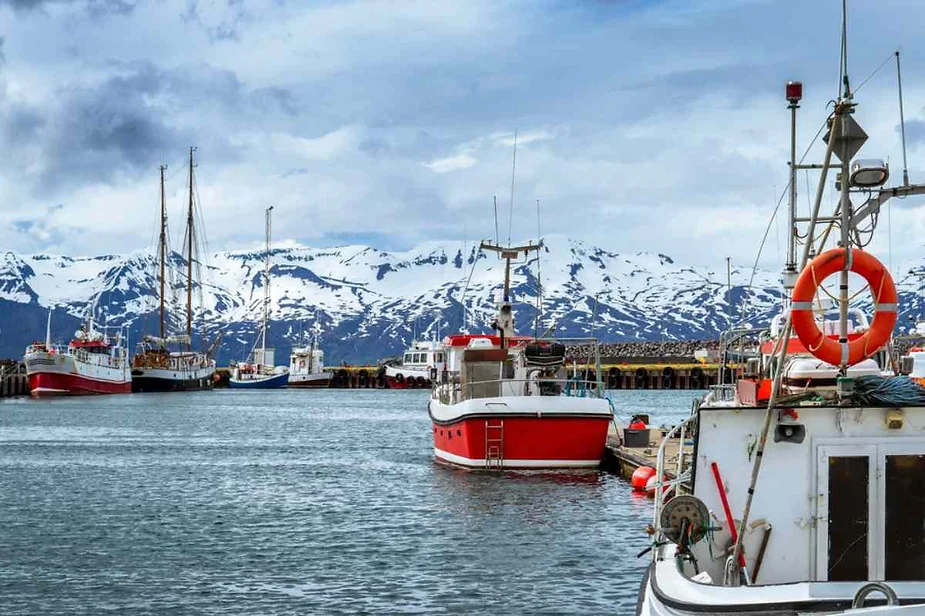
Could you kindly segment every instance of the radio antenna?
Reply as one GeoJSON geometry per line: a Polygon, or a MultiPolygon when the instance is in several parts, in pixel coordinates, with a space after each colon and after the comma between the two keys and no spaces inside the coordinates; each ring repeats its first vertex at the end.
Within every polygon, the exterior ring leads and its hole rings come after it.
{"type": "Polygon", "coordinates": [[[513,147],[512,176],[511,185],[510,210],[509,213],[509,229],[507,245],[511,246],[511,236],[515,188],[516,166],[517,131],[516,128],[514,132],[513,147]]]}
{"type": "Polygon", "coordinates": [[[903,156],[903,186],[909,186],[909,180],[907,164],[905,131],[902,88],[900,64],[900,53],[898,49],[895,53],[897,73],[898,88],[901,131],[902,150],[903,156]]]}
{"type": "Polygon", "coordinates": [[[494,203],[494,214],[496,233],[496,244],[500,245],[498,219],[497,197],[495,196],[493,197],[494,203]]]}

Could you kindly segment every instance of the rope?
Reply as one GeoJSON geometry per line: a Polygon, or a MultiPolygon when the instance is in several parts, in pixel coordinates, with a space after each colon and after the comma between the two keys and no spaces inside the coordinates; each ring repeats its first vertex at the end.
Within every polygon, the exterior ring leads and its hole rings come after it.
{"type": "Polygon", "coordinates": [[[900,407],[925,405],[925,387],[906,376],[884,377],[877,375],[863,375],[854,379],[854,401],[863,406],[873,406],[900,407]]]}

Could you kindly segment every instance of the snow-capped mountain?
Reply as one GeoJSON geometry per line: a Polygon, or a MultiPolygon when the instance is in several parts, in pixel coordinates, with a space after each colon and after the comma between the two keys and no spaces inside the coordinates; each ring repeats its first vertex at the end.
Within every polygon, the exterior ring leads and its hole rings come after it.
{"type": "MultiPolygon", "coordinates": [[[[470,331],[487,331],[503,279],[503,264],[495,255],[479,252],[476,245],[426,243],[406,252],[387,252],[360,245],[333,248],[283,247],[272,250],[272,313],[269,339],[277,349],[277,363],[285,362],[291,345],[313,326],[319,328],[328,363],[370,361],[399,353],[416,336],[425,340],[464,328],[464,316],[470,331]]],[[[573,337],[591,335],[607,341],[712,338],[731,323],[725,272],[678,264],[661,254],[618,254],[558,235],[544,239],[544,249],[515,266],[512,283],[518,329],[521,333],[546,332],[573,337]],[[537,289],[542,289],[543,312],[537,325],[537,289]]],[[[18,357],[29,341],[44,338],[47,313],[52,308],[54,337],[65,340],[92,309],[98,322],[129,325],[131,341],[146,333],[157,333],[157,270],[154,255],[141,253],[88,257],[0,254],[0,357],[18,357]]],[[[196,336],[208,341],[224,332],[219,358],[221,364],[246,355],[254,341],[262,310],[264,252],[215,252],[201,262],[201,286],[196,286],[196,336]]],[[[755,325],[763,325],[780,299],[778,275],[759,271],[751,288],[747,287],[750,270],[733,270],[732,311],[735,321],[743,314],[755,325]]],[[[184,328],[184,280],[179,272],[173,281],[168,311],[174,331],[184,328]]],[[[904,311],[917,312],[917,279],[908,275],[901,283],[904,311]]],[[[183,259],[175,253],[171,270],[184,271],[183,259]]]]}

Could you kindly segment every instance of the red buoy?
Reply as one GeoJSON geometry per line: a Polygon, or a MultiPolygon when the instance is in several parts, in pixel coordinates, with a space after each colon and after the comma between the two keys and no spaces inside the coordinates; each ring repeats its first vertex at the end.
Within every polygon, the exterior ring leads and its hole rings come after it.
{"type": "Polygon", "coordinates": [[[654,498],[655,494],[655,489],[657,481],[657,476],[654,474],[650,476],[646,482],[645,487],[646,495],[650,498],[654,498]]]}
{"type": "Polygon", "coordinates": [[[647,489],[647,483],[650,478],[654,478],[656,474],[656,469],[646,466],[641,466],[634,471],[631,480],[631,485],[634,491],[643,492],[647,489]]]}
{"type": "Polygon", "coordinates": [[[629,424],[629,430],[643,430],[647,428],[647,425],[642,421],[638,419],[629,424]]]}

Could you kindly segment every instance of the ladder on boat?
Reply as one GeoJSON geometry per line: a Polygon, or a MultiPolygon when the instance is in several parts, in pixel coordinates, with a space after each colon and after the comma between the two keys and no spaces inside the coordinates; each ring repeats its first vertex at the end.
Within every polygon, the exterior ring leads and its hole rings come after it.
{"type": "Polygon", "coordinates": [[[504,422],[500,419],[495,420],[487,419],[485,423],[485,469],[503,471],[504,459],[504,422]]]}

